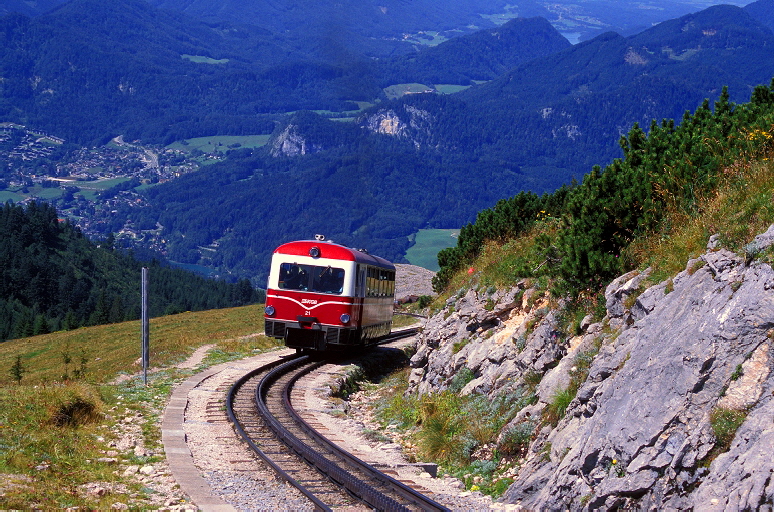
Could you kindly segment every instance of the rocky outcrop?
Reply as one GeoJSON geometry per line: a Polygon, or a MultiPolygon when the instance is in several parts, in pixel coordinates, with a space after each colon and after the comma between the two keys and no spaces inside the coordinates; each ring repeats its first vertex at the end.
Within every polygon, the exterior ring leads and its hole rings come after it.
{"type": "Polygon", "coordinates": [[[424,327],[417,350],[411,361],[410,392],[426,393],[447,388],[456,374],[464,367],[476,375],[463,389],[463,393],[485,393],[490,395],[516,388],[521,382],[521,377],[529,370],[544,372],[567,351],[558,342],[555,315],[541,292],[527,286],[526,282],[509,291],[483,290],[470,289],[447,301],[447,307],[440,313],[430,318],[424,327]]]}
{"type": "Polygon", "coordinates": [[[270,142],[270,154],[275,157],[286,156],[295,156],[309,154],[318,152],[322,150],[321,146],[308,142],[306,138],[300,134],[297,125],[290,124],[270,142]]]}
{"type": "Polygon", "coordinates": [[[417,298],[424,295],[431,296],[435,296],[432,286],[432,279],[435,274],[433,271],[415,265],[405,264],[395,264],[396,270],[396,281],[395,300],[401,302],[408,302],[412,298],[417,298]]]}
{"type": "Polygon", "coordinates": [[[427,111],[407,104],[388,109],[380,109],[375,113],[365,115],[359,121],[359,126],[373,133],[383,134],[403,138],[410,139],[416,148],[425,147],[432,144],[432,129],[435,118],[427,111]]]}
{"type": "Polygon", "coordinates": [[[582,335],[568,336],[561,327],[562,304],[551,304],[526,281],[511,291],[468,290],[449,300],[445,309],[427,321],[413,361],[410,391],[424,393],[446,388],[459,371],[466,367],[474,377],[461,391],[494,394],[528,385],[537,375],[541,380],[535,388],[536,402],[522,410],[505,430],[531,418],[540,418],[559,390],[566,390],[582,359],[589,361],[587,374],[563,417],[554,424],[544,420],[513,483],[501,500],[531,509],[683,509],[710,510],[771,509],[774,502],[774,357],[774,269],[755,258],[774,240],[774,227],[738,255],[711,242],[707,253],[687,263],[685,271],[646,290],[648,271],[623,275],[605,289],[607,316],[600,323],[584,318],[582,335]],[[716,411],[737,411],[744,419],[729,448],[720,446],[712,424],[716,411]]]}

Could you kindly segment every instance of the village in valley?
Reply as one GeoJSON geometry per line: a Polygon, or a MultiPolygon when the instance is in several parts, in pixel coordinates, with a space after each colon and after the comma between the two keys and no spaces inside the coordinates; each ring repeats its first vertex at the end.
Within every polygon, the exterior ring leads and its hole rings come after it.
{"type": "Polygon", "coordinates": [[[146,206],[144,197],[134,191],[135,187],[146,187],[171,180],[199,169],[203,162],[220,161],[223,157],[221,153],[205,154],[200,151],[144,146],[137,143],[126,142],[122,136],[116,137],[103,146],[88,148],[70,144],[64,139],[14,123],[0,123],[0,201],[24,204],[30,201],[44,201],[54,204],[61,214],[80,227],[85,234],[101,238],[112,233],[118,238],[130,238],[134,242],[142,242],[145,247],[163,251],[163,241],[159,239],[160,225],[141,229],[123,221],[115,214],[127,208],[139,208],[146,206]]]}

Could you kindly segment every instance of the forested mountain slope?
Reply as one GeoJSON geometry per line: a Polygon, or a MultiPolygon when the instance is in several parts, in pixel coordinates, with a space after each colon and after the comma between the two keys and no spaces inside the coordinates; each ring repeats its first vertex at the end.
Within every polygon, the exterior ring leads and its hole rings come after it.
{"type": "MultiPolygon", "coordinates": [[[[109,240],[97,247],[68,222],[60,222],[53,207],[32,202],[25,207],[5,204],[0,211],[0,340],[75,328],[84,325],[96,325],[140,318],[140,272],[143,264],[129,256],[113,250],[109,240]]],[[[210,309],[248,304],[258,300],[257,293],[246,279],[234,285],[207,279],[185,271],[162,267],[152,262],[149,273],[149,312],[151,316],[194,310],[210,309]]]]}
{"type": "Polygon", "coordinates": [[[0,74],[4,79],[0,88],[0,117],[30,125],[76,142],[89,143],[120,135],[158,142],[214,133],[249,134],[270,132],[273,120],[259,114],[307,108],[354,108],[354,104],[344,104],[343,99],[371,99],[380,92],[376,85],[363,84],[356,65],[347,70],[322,63],[303,63],[306,54],[274,40],[269,33],[254,28],[224,24],[205,25],[184,16],[160,11],[142,0],[117,0],[105,3],[92,0],[74,0],[46,14],[32,19],[17,14],[0,19],[0,74]]]}
{"type": "MultiPolygon", "coordinates": [[[[466,164],[443,160],[430,155],[418,156],[413,145],[383,136],[359,141],[357,127],[350,125],[352,138],[342,151],[332,150],[323,155],[307,155],[290,158],[259,157],[235,158],[147,191],[152,208],[125,212],[136,223],[160,222],[163,226],[170,259],[188,263],[201,263],[257,278],[259,284],[265,279],[270,253],[276,246],[290,239],[308,239],[318,232],[343,245],[366,248],[369,252],[399,262],[409,245],[409,236],[419,227],[454,227],[472,218],[476,211],[493,203],[506,191],[514,193],[524,189],[551,190],[550,183],[525,176],[516,169],[504,171],[498,164],[482,162],[473,170],[466,164]],[[216,241],[217,249],[200,250],[216,241]],[[290,164],[298,169],[288,172],[290,164]]],[[[304,131],[305,116],[297,116],[289,126],[304,131]]],[[[333,121],[326,121],[319,127],[323,132],[335,130],[333,121]]]]}
{"type": "Polygon", "coordinates": [[[17,13],[31,16],[43,13],[53,8],[62,3],[62,0],[40,0],[33,2],[27,2],[23,0],[4,0],[0,8],[0,16],[2,16],[13,13],[17,13]]]}
{"type": "Polygon", "coordinates": [[[405,82],[418,82],[426,84],[460,84],[469,85],[472,81],[494,79],[514,67],[527,61],[552,54],[572,46],[545,18],[516,18],[495,29],[481,30],[469,35],[457,37],[437,46],[391,59],[382,59],[376,72],[382,86],[405,82]]]}
{"type": "MultiPolygon", "coordinates": [[[[35,127],[72,141],[86,144],[103,142],[121,133],[128,140],[160,143],[204,135],[270,133],[281,114],[302,109],[358,110],[354,101],[374,102],[383,94],[381,88],[403,78],[405,68],[417,65],[407,60],[375,62],[353,52],[330,58],[320,55],[322,49],[308,40],[292,40],[262,28],[221,21],[205,24],[181,14],[158,9],[143,0],[117,0],[107,3],[94,0],[73,0],[37,18],[13,14],[0,19],[0,116],[6,120],[35,127]]],[[[452,50],[432,49],[417,56],[425,77],[455,77],[467,84],[474,77],[493,78],[517,62],[523,62],[569,45],[565,40],[544,21],[512,22],[497,33],[450,42],[452,50]],[[496,37],[498,44],[481,44],[483,39],[496,37]],[[537,36],[542,44],[528,43],[537,36]]]]}
{"type": "Polygon", "coordinates": [[[755,19],[759,21],[774,31],[774,3],[770,0],[757,0],[757,1],[750,3],[744,7],[744,10],[750,14],[755,19]]]}
{"type": "MultiPolygon", "coordinates": [[[[774,73],[774,33],[744,10],[733,6],[716,6],[692,15],[663,23],[631,38],[609,33],[546,57],[540,57],[521,64],[490,82],[447,97],[428,94],[413,94],[391,102],[384,102],[364,113],[357,122],[368,131],[380,132],[382,122],[388,118],[397,123],[389,130],[396,138],[409,141],[426,150],[473,163],[483,159],[521,168],[523,172],[543,176],[546,168],[562,170],[567,183],[572,175],[579,177],[595,164],[605,163],[621,154],[616,142],[635,122],[647,127],[653,119],[680,119],[687,110],[693,110],[706,98],[712,101],[718,97],[723,86],[728,86],[731,101],[747,101],[754,86],[769,82],[774,73]],[[431,121],[418,123],[416,112],[431,121]]],[[[332,146],[319,141],[318,148],[332,146]]]]}
{"type": "MultiPolygon", "coordinates": [[[[691,110],[705,98],[716,99],[722,87],[727,84],[732,101],[746,101],[755,85],[768,82],[774,74],[774,34],[742,9],[730,6],[716,6],[699,13],[661,24],[628,39],[610,32],[551,56],[520,65],[492,82],[458,93],[452,102],[436,107],[427,98],[407,97],[405,104],[426,110],[438,119],[437,125],[444,128],[433,130],[433,144],[452,151],[456,148],[492,155],[522,167],[549,165],[580,173],[620,155],[616,144],[618,137],[636,122],[646,126],[654,119],[679,119],[686,110],[691,110]]],[[[413,132],[409,127],[406,136],[411,137],[413,132]]]]}

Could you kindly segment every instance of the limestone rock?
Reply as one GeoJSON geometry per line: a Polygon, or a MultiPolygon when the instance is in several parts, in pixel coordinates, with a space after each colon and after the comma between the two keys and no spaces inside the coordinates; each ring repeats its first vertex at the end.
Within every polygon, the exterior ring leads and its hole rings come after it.
{"type": "Polygon", "coordinates": [[[296,156],[309,154],[319,152],[322,148],[318,145],[309,142],[306,137],[300,134],[297,126],[292,124],[288,126],[270,142],[270,154],[275,157],[288,156],[296,156]]]}
{"type": "MultiPolygon", "coordinates": [[[[515,390],[537,375],[541,379],[535,390],[538,401],[522,409],[503,430],[540,417],[556,390],[566,389],[580,356],[593,357],[587,375],[558,425],[542,424],[501,502],[530,510],[622,509],[769,510],[774,502],[774,422],[774,271],[767,263],[720,248],[717,237],[708,244],[708,253],[688,262],[685,269],[668,280],[645,289],[650,271],[628,273],[613,281],[605,291],[607,318],[600,324],[587,317],[582,323],[581,336],[571,337],[559,330],[560,309],[543,299],[543,292],[523,284],[509,291],[464,290],[448,301],[445,309],[428,320],[419,338],[408,393],[427,393],[447,389],[464,368],[472,377],[461,392],[494,395],[515,390]],[[727,452],[718,454],[710,413],[717,407],[745,411],[747,415],[727,452]]],[[[774,243],[774,227],[756,238],[755,244],[774,243]]]]}
{"type": "MultiPolygon", "coordinates": [[[[567,415],[547,438],[554,450],[569,450],[567,456],[549,472],[544,466],[524,466],[520,474],[532,474],[516,481],[503,497],[505,501],[536,509],[583,508],[582,502],[590,508],[609,509],[619,507],[712,509],[711,503],[726,510],[751,508],[774,499],[774,488],[769,481],[772,469],[771,447],[774,440],[774,425],[770,422],[774,400],[761,390],[774,388],[768,356],[774,324],[774,294],[770,290],[774,272],[767,264],[754,264],[746,269],[742,258],[722,249],[701,256],[704,266],[694,263],[673,279],[674,291],[665,295],[660,288],[643,294],[640,301],[648,312],[596,356],[587,380],[575,396],[577,401],[592,400],[597,404],[591,415],[567,415]],[[709,412],[720,403],[732,404],[730,396],[721,399],[738,364],[748,372],[746,381],[740,378],[737,385],[747,400],[734,406],[750,407],[750,413],[729,452],[718,457],[705,475],[699,463],[707,457],[716,443],[709,420],[709,412]],[[611,471],[615,459],[618,472],[611,471]]],[[[609,306],[617,307],[632,276],[623,276],[608,288],[609,306]]]]}

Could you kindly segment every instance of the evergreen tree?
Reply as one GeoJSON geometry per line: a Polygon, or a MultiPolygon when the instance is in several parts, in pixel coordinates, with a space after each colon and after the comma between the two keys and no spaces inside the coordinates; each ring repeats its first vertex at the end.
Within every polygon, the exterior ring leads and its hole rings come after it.
{"type": "Polygon", "coordinates": [[[23,366],[20,355],[17,355],[15,361],[10,370],[11,375],[14,380],[18,383],[20,383],[26,370],[23,366]]]}

